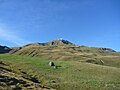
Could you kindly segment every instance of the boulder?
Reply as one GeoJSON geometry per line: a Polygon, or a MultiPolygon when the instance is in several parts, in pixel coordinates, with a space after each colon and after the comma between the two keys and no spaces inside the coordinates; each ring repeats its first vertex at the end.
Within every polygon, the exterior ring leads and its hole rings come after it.
{"type": "Polygon", "coordinates": [[[56,65],[52,62],[49,62],[49,66],[54,66],[56,65]]]}

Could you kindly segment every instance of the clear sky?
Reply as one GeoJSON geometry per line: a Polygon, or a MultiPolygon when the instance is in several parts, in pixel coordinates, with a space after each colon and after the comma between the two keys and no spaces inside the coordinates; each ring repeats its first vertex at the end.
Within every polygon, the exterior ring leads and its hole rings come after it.
{"type": "Polygon", "coordinates": [[[115,50],[120,51],[120,0],[0,0],[0,45],[14,46],[18,46],[26,44],[33,42],[45,42],[56,39],[61,38],[68,40],[76,44],[81,45],[89,46],[102,47],[106,47],[111,48],[115,50]]]}

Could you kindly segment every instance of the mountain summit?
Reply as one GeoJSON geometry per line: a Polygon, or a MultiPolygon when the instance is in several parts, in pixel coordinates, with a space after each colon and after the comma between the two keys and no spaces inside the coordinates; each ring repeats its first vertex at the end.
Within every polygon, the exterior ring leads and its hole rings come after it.
{"type": "Polygon", "coordinates": [[[25,45],[24,47],[28,47],[28,46],[30,47],[34,47],[39,46],[37,47],[42,46],[55,46],[68,45],[76,45],[67,40],[59,39],[58,40],[54,40],[44,43],[33,43],[25,45]]]}
{"type": "Polygon", "coordinates": [[[55,45],[75,45],[67,40],[59,39],[57,40],[55,40],[45,43],[50,46],[55,45]]]}

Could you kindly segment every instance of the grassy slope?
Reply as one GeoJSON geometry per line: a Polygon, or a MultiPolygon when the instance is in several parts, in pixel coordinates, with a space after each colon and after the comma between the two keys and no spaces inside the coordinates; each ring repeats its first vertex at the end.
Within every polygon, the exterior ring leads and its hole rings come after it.
{"type": "Polygon", "coordinates": [[[68,45],[52,46],[47,46],[33,45],[29,45],[31,46],[27,46],[20,48],[22,49],[17,49],[17,48],[12,50],[10,53],[15,54],[21,55],[25,55],[35,57],[41,57],[53,60],[53,59],[56,60],[81,60],[93,59],[99,56],[120,56],[120,53],[108,51],[102,50],[98,48],[94,48],[82,46],[74,46],[68,45]]]}
{"type": "Polygon", "coordinates": [[[21,70],[29,75],[31,75],[39,80],[41,85],[44,86],[54,88],[60,90],[99,90],[119,90],[120,88],[120,69],[118,63],[120,63],[120,59],[118,56],[117,60],[116,58],[117,64],[114,63],[112,66],[112,63],[114,58],[108,57],[102,58],[104,57],[99,57],[96,59],[101,59],[105,61],[103,62],[110,62],[108,63],[107,64],[107,66],[93,64],[81,62],[78,60],[75,61],[71,60],[72,61],[64,60],[51,60],[54,61],[56,65],[60,66],[62,66],[57,68],[59,69],[55,69],[52,67],[48,66],[48,62],[51,61],[46,59],[40,58],[30,57],[15,55],[10,55],[6,54],[2,55],[1,53],[0,57],[0,61],[10,64],[11,69],[16,73],[21,74],[23,74],[19,71],[21,70]],[[110,58],[110,61],[109,60],[110,58]]]}

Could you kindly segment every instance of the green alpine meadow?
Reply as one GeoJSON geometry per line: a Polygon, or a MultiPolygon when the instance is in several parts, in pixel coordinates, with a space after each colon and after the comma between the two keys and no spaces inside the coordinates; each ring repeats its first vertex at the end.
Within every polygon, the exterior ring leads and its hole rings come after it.
{"type": "Polygon", "coordinates": [[[120,88],[120,53],[113,50],[109,48],[100,48],[83,46],[79,46],[72,43],[66,40],[55,40],[45,43],[34,43],[26,45],[19,47],[12,47],[12,48],[1,46],[0,51],[1,49],[0,60],[0,86],[1,90],[119,90],[120,88]],[[50,62],[54,63],[52,64],[54,65],[49,65],[50,62]]]}

